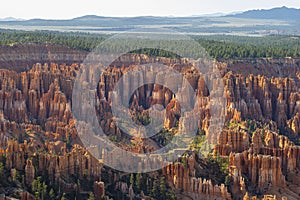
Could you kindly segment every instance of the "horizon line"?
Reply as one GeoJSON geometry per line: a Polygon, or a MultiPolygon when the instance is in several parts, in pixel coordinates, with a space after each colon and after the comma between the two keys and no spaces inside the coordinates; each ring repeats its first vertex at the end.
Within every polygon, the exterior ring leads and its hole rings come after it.
{"type": "Polygon", "coordinates": [[[294,7],[280,6],[278,7],[273,7],[269,9],[262,8],[238,11],[224,12],[204,13],[197,15],[198,14],[190,15],[145,15],[125,16],[115,16],[92,14],[85,14],[80,16],[69,18],[56,18],[58,19],[52,18],[41,18],[37,17],[29,18],[22,18],[10,16],[6,17],[0,18],[0,21],[6,21],[4,20],[11,21],[20,21],[39,20],[72,20],[84,17],[92,16],[94,17],[113,18],[132,18],[143,17],[147,17],[176,18],[181,18],[192,17],[190,18],[197,17],[223,17],[228,15],[232,15],[239,14],[250,11],[263,11],[281,8],[295,9],[300,10],[300,7],[294,7]]]}

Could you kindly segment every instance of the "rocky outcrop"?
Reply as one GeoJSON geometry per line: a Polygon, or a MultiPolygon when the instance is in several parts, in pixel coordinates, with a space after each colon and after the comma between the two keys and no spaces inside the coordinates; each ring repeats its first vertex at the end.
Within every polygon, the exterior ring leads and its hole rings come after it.
{"type": "Polygon", "coordinates": [[[27,192],[21,192],[20,196],[21,198],[19,199],[24,200],[35,200],[36,198],[34,196],[27,192]]]}
{"type": "MultiPolygon", "coordinates": [[[[243,188],[242,186],[244,181],[239,180],[243,179],[242,175],[246,175],[250,180],[252,186],[257,188],[258,191],[263,192],[267,191],[269,186],[272,185],[272,186],[285,187],[286,183],[281,166],[280,158],[271,156],[260,155],[250,154],[246,151],[242,153],[231,154],[229,158],[230,160],[230,174],[232,175],[234,182],[234,186],[237,186],[232,190],[238,190],[233,192],[236,193],[241,192],[239,188],[243,188]]],[[[246,192],[244,189],[243,192],[246,192]]]]}
{"type": "Polygon", "coordinates": [[[188,160],[186,168],[182,163],[178,162],[174,163],[163,169],[163,172],[166,176],[169,183],[178,191],[183,191],[191,196],[195,199],[231,199],[231,196],[227,188],[224,184],[218,185],[213,185],[212,180],[208,180],[203,178],[199,178],[195,177],[195,170],[194,166],[195,162],[195,156],[191,156],[187,158],[188,160]]]}
{"type": "Polygon", "coordinates": [[[47,43],[43,44],[39,43],[29,43],[25,44],[19,43],[8,45],[0,45],[0,64],[1,68],[5,69],[9,69],[17,72],[21,72],[25,71],[30,70],[33,65],[37,63],[51,63],[66,64],[70,65],[74,63],[82,63],[86,56],[88,52],[75,50],[71,48],[65,46],[47,43]]]}
{"type": "Polygon", "coordinates": [[[298,130],[297,118],[299,99],[297,91],[297,84],[292,78],[269,78],[259,75],[258,76],[250,75],[244,78],[240,75],[233,74],[232,72],[228,72],[224,77],[225,83],[225,88],[227,100],[227,119],[229,120],[240,121],[244,119],[251,119],[259,121],[267,121],[272,120],[276,122],[278,128],[287,131],[293,131],[296,135],[298,130]],[[287,130],[286,127],[289,122],[291,127],[294,127],[290,130],[287,130]]]}
{"type": "Polygon", "coordinates": [[[241,74],[245,76],[252,74],[256,76],[261,75],[271,78],[272,77],[279,77],[283,78],[286,77],[290,77],[294,79],[296,79],[299,72],[300,65],[299,59],[281,58],[267,58],[265,59],[246,59],[226,60],[220,61],[220,66],[227,71],[232,71],[237,74],[241,74]]]}
{"type": "Polygon", "coordinates": [[[6,168],[9,169],[15,168],[18,170],[23,170],[25,166],[25,161],[26,146],[23,144],[19,145],[18,141],[8,141],[8,145],[6,151],[5,150],[6,156],[6,168]]]}
{"type": "Polygon", "coordinates": [[[33,137],[32,131],[40,133],[39,137],[43,137],[45,136],[49,139],[54,139],[61,140],[67,137],[74,137],[75,135],[74,121],[72,120],[71,107],[72,85],[72,81],[75,77],[78,65],[65,66],[52,63],[43,65],[37,63],[30,71],[19,73],[5,70],[1,70],[0,87],[0,130],[15,138],[24,137],[28,136],[33,137]],[[48,138],[51,133],[54,137],[52,138],[48,138]]]}
{"type": "Polygon", "coordinates": [[[96,181],[95,183],[94,181],[94,192],[95,200],[102,200],[105,194],[105,189],[104,184],[105,183],[101,182],[96,181]]]}
{"type": "MultiPolygon", "coordinates": [[[[74,190],[76,184],[74,183],[65,182],[68,177],[75,176],[81,179],[87,178],[89,180],[100,180],[101,174],[102,165],[99,161],[94,158],[87,152],[81,147],[77,145],[68,153],[59,156],[51,154],[44,154],[40,149],[40,153],[31,152],[28,143],[20,144],[16,141],[8,141],[8,146],[5,152],[7,158],[6,167],[8,169],[16,168],[18,170],[25,170],[25,180],[26,184],[30,187],[36,173],[41,174],[47,175],[51,181],[59,183],[67,190],[74,190]],[[26,160],[26,156],[27,157],[31,158],[26,160]]],[[[100,186],[104,183],[99,183],[100,186]]]]}
{"type": "MultiPolygon", "coordinates": [[[[287,188],[287,177],[291,174],[298,176],[294,172],[299,170],[299,146],[295,146],[288,138],[270,130],[271,129],[256,129],[252,136],[249,149],[239,153],[231,153],[229,157],[230,162],[229,163],[230,174],[233,178],[234,182],[232,189],[232,191],[235,197],[245,195],[247,191],[246,184],[246,179],[249,187],[257,193],[265,193],[272,190],[272,188],[287,188]]],[[[292,192],[291,192],[292,196],[296,195],[292,192]]]]}
{"type": "Polygon", "coordinates": [[[242,130],[241,131],[235,130],[223,130],[219,136],[217,145],[215,147],[215,152],[216,152],[222,156],[227,156],[232,152],[243,152],[243,151],[248,149],[250,145],[250,139],[248,133],[242,130]]]}
{"type": "Polygon", "coordinates": [[[30,186],[31,186],[32,183],[35,177],[35,169],[33,165],[32,160],[27,160],[25,168],[25,183],[30,186]]]}
{"type": "Polygon", "coordinates": [[[258,154],[274,156],[280,158],[281,167],[284,173],[285,174],[292,171],[299,169],[300,165],[299,161],[300,155],[299,150],[300,152],[300,147],[295,145],[285,136],[283,136],[269,130],[259,130],[259,129],[253,134],[252,138],[252,142],[251,147],[249,150],[249,152],[258,154]]]}

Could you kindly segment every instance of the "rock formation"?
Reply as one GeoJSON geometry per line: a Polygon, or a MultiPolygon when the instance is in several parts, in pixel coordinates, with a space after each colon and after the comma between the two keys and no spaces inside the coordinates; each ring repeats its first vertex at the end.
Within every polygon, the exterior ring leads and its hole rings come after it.
{"type": "Polygon", "coordinates": [[[104,183],[102,182],[95,181],[94,184],[94,192],[95,200],[101,200],[103,198],[105,194],[105,190],[104,183]]]}
{"type": "Polygon", "coordinates": [[[228,191],[227,187],[223,184],[219,185],[213,185],[211,180],[204,179],[199,177],[195,177],[195,170],[194,166],[195,162],[195,157],[191,155],[188,159],[188,163],[186,167],[181,163],[179,162],[170,165],[164,169],[163,168],[163,173],[166,173],[167,181],[174,186],[177,191],[182,191],[190,195],[195,199],[203,199],[201,198],[210,199],[231,199],[231,195],[228,191]]]}
{"type": "MultiPolygon", "coordinates": [[[[113,91],[115,85],[126,72],[136,69],[136,65],[157,62],[167,65],[183,74],[187,82],[178,79],[178,83],[182,82],[185,90],[188,82],[196,92],[195,106],[197,111],[195,115],[180,116],[180,112],[183,107],[177,100],[181,100],[187,107],[194,103],[187,99],[190,95],[188,91],[179,94],[176,82],[169,75],[162,81],[171,85],[175,91],[158,84],[149,84],[141,86],[130,96],[124,92],[118,99],[129,99],[130,113],[134,122],[140,125],[145,123],[143,116],[148,114],[151,106],[160,104],[167,110],[163,120],[165,129],[192,130],[193,127],[198,127],[198,131],[207,134],[212,130],[218,134],[218,138],[211,138],[215,143],[214,156],[229,157],[229,174],[233,179],[232,192],[222,183],[213,184],[213,180],[202,178],[197,174],[201,171],[194,156],[188,157],[186,166],[179,162],[170,165],[162,170],[169,184],[177,191],[193,195],[195,199],[210,199],[219,198],[223,199],[240,198],[249,199],[255,193],[265,194],[275,188],[282,188],[296,193],[297,187],[289,187],[298,180],[300,167],[300,147],[295,144],[300,134],[300,101],[299,86],[298,65],[289,60],[235,61],[231,63],[216,63],[221,70],[222,80],[218,80],[211,77],[205,77],[183,59],[153,58],[143,55],[128,55],[116,60],[100,75],[95,94],[87,89],[91,98],[96,96],[95,105],[98,115],[98,119],[92,117],[84,102],[76,104],[71,100],[76,76],[79,72],[86,75],[83,83],[86,84],[88,79],[97,75],[97,71],[83,70],[82,65],[67,61],[74,59],[82,62],[84,55],[72,50],[73,55],[55,55],[53,63],[46,58],[38,63],[32,57],[32,68],[15,66],[9,69],[12,62],[0,60],[0,103],[0,153],[6,156],[5,169],[25,170],[25,180],[27,187],[31,184],[37,173],[47,173],[52,181],[62,184],[65,190],[76,187],[74,182],[68,182],[66,177],[76,175],[80,179],[86,178],[94,182],[94,193],[97,200],[103,196],[105,190],[104,183],[100,181],[102,164],[94,158],[82,147],[75,128],[75,120],[71,111],[72,106],[78,113],[85,113],[85,118],[99,124],[107,135],[125,139],[129,137],[116,125],[111,109],[112,99],[115,98],[113,91]],[[221,130],[210,128],[211,109],[210,86],[223,93],[226,99],[226,107],[221,110],[222,115],[218,119],[225,118],[226,126],[221,130]],[[223,80],[224,90],[218,87],[223,80]],[[288,78],[282,77],[286,74],[292,74],[288,78]]],[[[150,75],[136,71],[137,76],[123,81],[122,92],[136,88],[137,84],[151,78],[161,80],[161,72],[153,70],[150,75]]],[[[141,141],[142,148],[131,148],[123,144],[118,144],[130,150],[147,153],[155,150],[160,146],[152,144],[158,141],[141,141]]],[[[161,166],[160,160],[148,160],[138,164],[140,168],[151,165],[161,166]]],[[[116,160],[103,150],[103,159],[116,160]]],[[[37,55],[44,57],[47,48],[43,48],[37,55]]],[[[21,199],[31,199],[30,195],[24,192],[21,199]]],[[[84,93],[75,98],[86,100],[84,93]]],[[[120,185],[122,189],[129,191],[128,186],[120,185]]],[[[0,51],[12,52],[11,48],[0,51]]],[[[131,164],[133,160],[128,160],[127,164],[131,164]]]]}

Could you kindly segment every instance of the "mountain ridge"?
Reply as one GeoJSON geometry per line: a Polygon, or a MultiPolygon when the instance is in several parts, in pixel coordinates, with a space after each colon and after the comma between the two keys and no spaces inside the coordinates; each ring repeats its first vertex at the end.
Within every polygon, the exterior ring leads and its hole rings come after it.
{"type": "Polygon", "coordinates": [[[12,17],[0,18],[0,21],[13,22],[18,22],[23,21],[21,22],[38,21],[74,21],[92,19],[125,19],[123,18],[130,19],[142,18],[141,19],[153,18],[160,19],[158,18],[167,19],[178,18],[182,18],[215,17],[228,17],[249,18],[278,19],[282,18],[282,14],[284,15],[283,17],[287,19],[290,19],[295,16],[300,17],[300,9],[296,8],[292,8],[284,6],[280,7],[276,7],[269,9],[256,9],[244,11],[227,13],[218,12],[216,13],[202,14],[186,16],[143,16],[121,17],[105,16],[89,14],[91,15],[85,15],[69,19],[49,19],[37,18],[27,19],[16,18],[12,17]]]}
{"type": "Polygon", "coordinates": [[[190,16],[183,17],[167,16],[146,16],[124,17],[114,17],[91,15],[87,15],[70,19],[31,19],[23,21],[0,21],[0,29],[3,29],[38,30],[71,31],[78,32],[106,33],[116,33],[141,28],[165,28],[185,33],[202,34],[224,34],[257,35],[280,34],[300,35],[300,9],[283,7],[266,10],[252,10],[239,13],[233,13],[222,16],[216,16],[223,14],[190,16]]]}
{"type": "Polygon", "coordinates": [[[227,15],[227,17],[245,18],[256,19],[275,19],[280,20],[295,21],[300,19],[300,9],[294,8],[289,8],[285,6],[281,6],[283,7],[278,7],[270,9],[262,9],[250,10],[240,13],[231,15],[227,15]]]}

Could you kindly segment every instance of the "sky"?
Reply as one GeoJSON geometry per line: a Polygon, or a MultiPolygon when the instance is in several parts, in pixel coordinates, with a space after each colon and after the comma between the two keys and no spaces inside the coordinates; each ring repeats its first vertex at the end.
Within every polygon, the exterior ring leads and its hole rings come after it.
{"type": "Polygon", "coordinates": [[[285,6],[289,7],[300,8],[300,0],[147,0],[149,1],[141,0],[71,0],[2,0],[2,3],[0,7],[0,18],[13,17],[27,19],[39,18],[46,19],[69,19],[85,15],[113,16],[117,17],[148,16],[187,16],[217,13],[227,13],[257,9],[269,9],[269,8],[285,6]]]}

